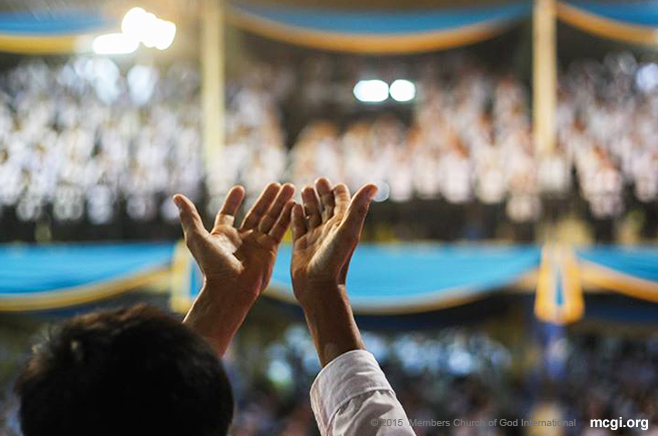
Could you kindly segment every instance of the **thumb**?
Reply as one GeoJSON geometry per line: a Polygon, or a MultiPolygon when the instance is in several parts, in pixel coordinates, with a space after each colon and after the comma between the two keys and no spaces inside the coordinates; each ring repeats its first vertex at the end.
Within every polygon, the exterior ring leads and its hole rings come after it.
{"type": "Polygon", "coordinates": [[[179,208],[179,216],[186,240],[193,234],[202,234],[207,233],[200,216],[194,204],[188,198],[181,194],[176,194],[173,198],[174,204],[179,208]]]}

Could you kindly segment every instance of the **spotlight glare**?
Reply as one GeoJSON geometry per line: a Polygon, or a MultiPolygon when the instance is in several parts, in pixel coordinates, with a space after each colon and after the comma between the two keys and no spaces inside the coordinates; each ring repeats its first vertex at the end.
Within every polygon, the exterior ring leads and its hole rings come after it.
{"type": "Polygon", "coordinates": [[[147,48],[154,48],[157,44],[159,35],[158,34],[159,20],[154,13],[148,13],[144,16],[143,25],[144,32],[141,41],[147,48]]]}
{"type": "Polygon", "coordinates": [[[171,46],[174,40],[176,33],[176,26],[173,22],[164,20],[158,20],[155,33],[157,34],[155,46],[158,50],[164,50],[171,46]]]}
{"type": "Polygon", "coordinates": [[[92,44],[93,53],[104,55],[117,54],[127,54],[132,53],[138,49],[139,42],[132,38],[122,33],[114,33],[110,34],[101,35],[95,38],[92,44]]]}
{"type": "Polygon", "coordinates": [[[121,29],[123,33],[138,41],[141,41],[147,29],[146,23],[147,21],[147,13],[142,7],[134,7],[127,12],[122,20],[121,29]]]}
{"type": "Polygon", "coordinates": [[[361,102],[372,103],[383,102],[388,98],[389,88],[387,84],[380,80],[360,80],[354,87],[353,92],[354,96],[361,102]]]}
{"type": "Polygon", "coordinates": [[[416,88],[413,82],[406,80],[402,79],[398,79],[393,82],[390,87],[390,94],[393,99],[399,102],[406,102],[410,101],[414,99],[416,94],[416,88]]]}
{"type": "Polygon", "coordinates": [[[129,10],[125,15],[121,24],[122,33],[127,36],[149,48],[156,48],[159,50],[164,50],[172,44],[176,34],[176,26],[173,22],[160,19],[154,14],[139,7],[136,7],[129,10]]]}

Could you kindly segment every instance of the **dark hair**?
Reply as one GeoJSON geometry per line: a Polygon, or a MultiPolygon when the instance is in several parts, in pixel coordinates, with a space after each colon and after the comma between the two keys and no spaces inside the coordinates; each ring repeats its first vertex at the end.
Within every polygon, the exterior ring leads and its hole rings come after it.
{"type": "Polygon", "coordinates": [[[73,318],[65,322],[46,343],[39,347],[27,365],[16,386],[20,401],[20,420],[24,436],[64,435],[71,436],[94,435],[225,436],[233,416],[233,399],[228,378],[216,354],[205,341],[179,322],[157,309],[141,305],[129,309],[97,312],[73,318]]]}

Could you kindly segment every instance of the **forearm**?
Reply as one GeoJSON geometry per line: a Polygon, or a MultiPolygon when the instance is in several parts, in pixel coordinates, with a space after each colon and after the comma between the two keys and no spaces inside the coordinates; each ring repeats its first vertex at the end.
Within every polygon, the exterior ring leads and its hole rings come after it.
{"type": "Polygon", "coordinates": [[[238,299],[234,288],[228,292],[224,291],[218,286],[214,286],[206,282],[187,314],[183,322],[194,331],[206,339],[213,347],[221,358],[224,355],[237,331],[242,324],[247,314],[255,300],[248,296],[238,293],[238,299]]]}
{"type": "Polygon", "coordinates": [[[323,367],[337,357],[349,351],[365,348],[348,299],[344,285],[331,285],[304,290],[306,295],[310,294],[313,298],[307,298],[301,303],[305,316],[307,324],[323,367]]]}

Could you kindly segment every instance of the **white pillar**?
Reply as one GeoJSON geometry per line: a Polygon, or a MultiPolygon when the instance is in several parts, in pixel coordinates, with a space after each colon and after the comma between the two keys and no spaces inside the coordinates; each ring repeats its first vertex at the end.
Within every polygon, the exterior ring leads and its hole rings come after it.
{"type": "Polygon", "coordinates": [[[217,171],[220,167],[222,160],[222,152],[225,141],[225,117],[224,58],[225,54],[224,45],[224,7],[223,0],[202,0],[201,15],[200,19],[201,25],[201,54],[200,52],[202,83],[203,135],[204,156],[207,170],[217,171]]]}
{"type": "Polygon", "coordinates": [[[554,150],[556,141],[557,82],[556,19],[556,5],[555,0],[535,0],[533,15],[533,133],[536,153],[538,157],[548,154],[554,150]]]}

